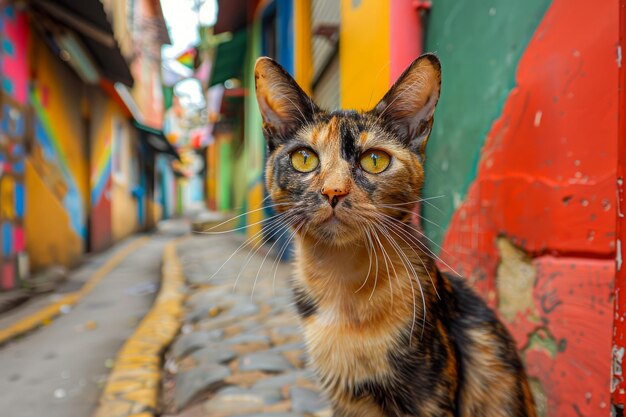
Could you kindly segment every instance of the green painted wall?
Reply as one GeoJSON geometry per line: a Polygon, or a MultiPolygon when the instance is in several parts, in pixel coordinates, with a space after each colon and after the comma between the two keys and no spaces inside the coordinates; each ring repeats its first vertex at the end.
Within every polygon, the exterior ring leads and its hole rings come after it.
{"type": "Polygon", "coordinates": [[[453,212],[463,200],[468,187],[475,177],[475,171],[483,143],[492,123],[499,115],[504,102],[515,83],[515,73],[519,59],[549,5],[550,0],[528,0],[522,1],[500,0],[434,0],[427,24],[426,50],[436,52],[441,59],[443,68],[442,92],[435,118],[435,125],[427,147],[425,198],[436,197],[423,206],[423,215],[440,227],[425,222],[424,227],[429,237],[438,243],[442,240],[453,212]]]}
{"type": "Polygon", "coordinates": [[[262,131],[262,121],[255,95],[254,67],[256,60],[261,54],[261,24],[258,18],[250,27],[245,73],[244,85],[249,93],[245,99],[245,121],[244,125],[247,156],[249,164],[247,167],[247,176],[249,187],[254,187],[262,178],[264,168],[265,142],[262,131]]]}

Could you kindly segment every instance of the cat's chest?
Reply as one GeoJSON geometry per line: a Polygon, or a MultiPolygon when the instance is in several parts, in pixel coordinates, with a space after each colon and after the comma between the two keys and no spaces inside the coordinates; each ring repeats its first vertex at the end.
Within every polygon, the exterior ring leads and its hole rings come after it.
{"type": "Polygon", "coordinates": [[[342,383],[347,387],[375,379],[379,380],[388,378],[392,371],[392,365],[389,361],[389,353],[397,345],[398,331],[392,327],[386,329],[382,326],[357,326],[344,323],[336,316],[336,312],[321,311],[316,315],[303,320],[304,333],[311,362],[318,374],[323,378],[342,383]]]}

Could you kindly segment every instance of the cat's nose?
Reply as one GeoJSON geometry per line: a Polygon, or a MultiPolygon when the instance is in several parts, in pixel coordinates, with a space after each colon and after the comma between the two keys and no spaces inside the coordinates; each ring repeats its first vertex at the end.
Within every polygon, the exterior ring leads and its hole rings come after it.
{"type": "Polygon", "coordinates": [[[340,200],[350,193],[346,187],[322,187],[321,193],[327,197],[330,204],[333,209],[337,205],[340,200]]]}

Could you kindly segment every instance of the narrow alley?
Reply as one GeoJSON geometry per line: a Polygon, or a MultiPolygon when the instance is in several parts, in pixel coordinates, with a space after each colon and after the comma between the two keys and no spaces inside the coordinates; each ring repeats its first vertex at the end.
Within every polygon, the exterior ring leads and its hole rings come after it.
{"type": "Polygon", "coordinates": [[[296,316],[291,303],[288,281],[291,266],[275,257],[285,249],[284,243],[256,246],[237,234],[189,234],[187,220],[165,221],[156,233],[134,237],[110,250],[89,260],[72,274],[68,282],[54,293],[25,305],[1,319],[0,328],[8,328],[53,300],[86,284],[116,254],[123,254],[123,259],[74,306],[63,309],[62,314],[0,346],[0,366],[3,370],[0,386],[0,409],[15,417],[42,415],[53,417],[113,417],[129,415],[129,410],[147,412],[134,386],[142,379],[118,381],[120,397],[111,403],[102,392],[114,362],[123,360],[116,356],[125,342],[132,338],[140,320],[154,304],[159,285],[163,253],[167,243],[174,243],[186,282],[185,288],[177,288],[187,299],[180,322],[180,333],[164,353],[164,367],[159,404],[163,416],[205,416],[225,417],[245,415],[296,417],[331,415],[328,404],[320,394],[313,377],[304,367],[306,359],[296,316]],[[120,407],[119,398],[128,399],[128,408],[120,407]]]}
{"type": "MultiPolygon", "coordinates": [[[[326,338],[308,330],[308,349],[315,354],[312,338],[332,342],[323,355],[347,364],[348,386],[367,386],[345,396],[383,409],[395,397],[368,386],[394,367],[370,364],[370,356],[397,360],[379,331],[371,334],[387,350],[366,355],[348,353],[370,368],[363,376],[334,348],[368,346],[365,332],[345,333],[342,319],[347,311],[365,324],[371,304],[355,315],[351,292],[337,291],[339,309],[305,300],[300,321],[289,292],[296,234],[301,250],[316,227],[315,198],[321,199],[320,211],[346,207],[346,219],[370,219],[344,229],[349,238],[361,227],[377,231],[386,220],[404,222],[419,249],[442,274],[457,272],[496,315],[522,366],[511,367],[529,383],[523,398],[533,397],[538,417],[623,416],[626,410],[626,296],[625,244],[626,238],[626,65],[622,65],[626,26],[626,0],[591,2],[573,0],[0,0],[0,417],[331,417],[333,413],[311,371],[299,324],[341,325],[326,338]],[[292,198],[307,208],[295,217],[281,217],[292,198]]],[[[359,272],[365,262],[347,265],[333,240],[330,261],[316,253],[301,264],[323,277],[345,277],[359,272]]],[[[449,409],[462,408],[463,360],[451,366],[449,409]]],[[[432,390],[432,385],[399,368],[413,392],[432,390]]],[[[345,231],[335,219],[323,226],[326,237],[345,231]]],[[[416,321],[420,302],[395,318],[416,321]]],[[[400,236],[388,236],[392,247],[415,246],[400,236]]],[[[425,323],[428,292],[418,288],[425,323]]],[[[322,301],[334,279],[319,287],[322,301]]],[[[413,279],[429,264],[417,261],[413,279]]],[[[445,357],[465,354],[457,345],[445,357]]],[[[448,328],[466,316],[449,318],[448,328]]],[[[425,285],[435,285],[429,272],[425,285]]]]}
{"type": "Polygon", "coordinates": [[[71,274],[67,282],[53,293],[32,301],[4,316],[0,321],[0,329],[10,327],[20,320],[36,312],[46,304],[80,288],[115,254],[123,254],[123,259],[98,284],[73,307],[66,306],[61,315],[23,335],[0,346],[0,367],[2,374],[0,381],[0,407],[4,416],[29,417],[36,415],[55,417],[77,417],[88,416],[93,412],[110,369],[111,364],[122,344],[133,332],[137,324],[150,308],[159,286],[161,257],[165,244],[189,229],[185,222],[178,221],[161,231],[149,235],[133,237],[103,253],[92,257],[71,274]]]}

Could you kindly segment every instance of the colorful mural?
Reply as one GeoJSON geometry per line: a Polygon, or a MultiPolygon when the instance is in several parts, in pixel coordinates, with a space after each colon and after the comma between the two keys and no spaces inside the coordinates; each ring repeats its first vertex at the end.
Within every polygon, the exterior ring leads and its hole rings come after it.
{"type": "Polygon", "coordinates": [[[25,172],[27,204],[25,220],[27,244],[31,266],[35,270],[58,264],[66,266],[75,265],[86,248],[87,238],[87,218],[89,191],[89,161],[87,153],[86,122],[81,110],[84,91],[80,80],[72,70],[55,57],[38,34],[32,33],[30,47],[30,92],[29,99],[33,114],[32,125],[33,136],[25,172]]]}
{"type": "Polygon", "coordinates": [[[39,174],[48,184],[51,190],[62,204],[67,212],[70,220],[70,225],[75,234],[84,239],[86,238],[85,205],[73,173],[72,173],[60,138],[56,133],[47,110],[48,105],[46,95],[49,94],[45,87],[31,94],[31,101],[34,111],[34,137],[35,141],[30,157],[39,174]]]}
{"type": "Polygon", "coordinates": [[[91,105],[91,155],[92,167],[90,175],[90,199],[91,209],[90,234],[90,249],[96,251],[109,247],[113,241],[111,226],[112,221],[111,217],[112,155],[111,116],[113,103],[107,101],[100,92],[95,92],[90,101],[91,105]]]}
{"type": "Polygon", "coordinates": [[[24,218],[25,197],[24,193],[25,145],[28,131],[27,122],[28,68],[27,45],[29,33],[26,14],[13,6],[0,7],[0,165],[0,290],[13,289],[19,285],[19,279],[27,273],[25,247],[24,218]]]}
{"type": "MultiPolygon", "coordinates": [[[[118,81],[130,86],[132,78],[118,47],[106,52],[108,57],[118,53],[120,59],[103,62],[105,51],[79,48],[71,51],[59,46],[63,36],[80,41],[86,35],[61,19],[51,16],[44,26],[33,20],[37,13],[30,2],[3,2],[0,6],[0,290],[10,290],[20,285],[20,279],[53,265],[75,266],[86,251],[102,249],[139,228],[154,226],[146,198],[152,198],[152,185],[146,180],[154,171],[152,153],[149,159],[140,154],[139,136],[131,124],[131,109],[140,108],[133,116],[160,127],[163,114],[160,71],[160,46],[169,39],[158,1],[133,2],[133,18],[140,22],[151,22],[144,31],[131,34],[125,6],[109,8],[111,28],[117,28],[116,39],[123,37],[125,52],[142,51],[141,58],[134,57],[136,106],[125,101],[114,86],[118,81]],[[88,76],[76,57],[84,53],[99,68],[88,76]],[[114,181],[114,155],[120,163],[121,175],[114,181]],[[123,127],[121,135],[112,130],[115,119],[123,127]],[[118,153],[114,152],[116,138],[122,142],[118,153]]],[[[98,19],[99,13],[82,18],[98,19]]]]}

